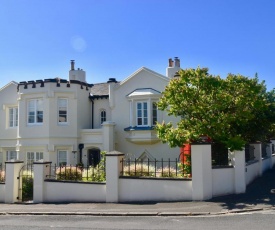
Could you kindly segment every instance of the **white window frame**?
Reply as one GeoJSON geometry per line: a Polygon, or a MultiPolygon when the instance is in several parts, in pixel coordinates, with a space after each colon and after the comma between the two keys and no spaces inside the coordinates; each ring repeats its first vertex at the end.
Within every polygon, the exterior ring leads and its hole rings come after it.
{"type": "Polygon", "coordinates": [[[106,114],[106,110],[104,109],[103,108],[100,112],[100,124],[101,124],[106,121],[107,115],[106,114]]]}
{"type": "Polygon", "coordinates": [[[158,101],[161,96],[161,92],[152,88],[138,88],[136,89],[126,96],[128,98],[130,107],[129,113],[130,127],[150,127],[155,126],[157,121],[158,122],[161,118],[162,114],[157,108],[154,104],[158,101]],[[138,108],[139,103],[143,103],[142,106],[141,111],[142,109],[142,114],[139,113],[138,108]],[[144,114],[144,103],[147,103],[147,114],[144,114]],[[139,122],[141,118],[142,122],[140,124],[139,122]],[[147,125],[146,122],[146,115],[147,117],[147,125]]]}
{"type": "Polygon", "coordinates": [[[9,118],[8,122],[8,126],[11,128],[18,127],[18,107],[10,107],[8,110],[8,118],[9,118]]]}
{"type": "Polygon", "coordinates": [[[68,124],[68,99],[66,98],[58,98],[58,124],[68,124]],[[60,114],[63,118],[63,116],[65,117],[65,121],[61,121],[60,118],[60,114]],[[63,110],[64,112],[65,111],[65,114],[62,114],[60,113],[62,110],[60,109],[62,108],[66,110],[64,110],[63,110]],[[65,105],[60,105],[61,101],[65,101],[65,105]]]}
{"type": "Polygon", "coordinates": [[[43,160],[43,154],[44,156],[43,152],[35,151],[28,151],[26,155],[27,155],[27,163],[30,164],[31,164],[36,161],[43,160]]]}
{"type": "Polygon", "coordinates": [[[68,151],[66,150],[58,150],[57,155],[57,165],[60,166],[60,165],[63,166],[68,164],[68,151]],[[62,159],[60,156],[61,152],[63,155],[64,153],[66,157],[63,156],[62,159]]]}
{"type": "Polygon", "coordinates": [[[6,153],[6,159],[7,161],[14,160],[18,160],[18,152],[14,150],[8,150],[6,153]]]}
{"type": "Polygon", "coordinates": [[[28,99],[27,106],[28,113],[27,116],[27,121],[28,125],[42,125],[44,120],[43,102],[43,99],[30,99],[29,101],[28,99]],[[33,122],[30,122],[30,117],[33,117],[33,122]],[[39,116],[41,116],[42,120],[43,121],[39,121],[39,116]],[[32,112],[34,114],[29,114],[32,112]],[[33,105],[30,104],[33,103],[33,105]],[[41,107],[41,108],[38,107],[42,106],[41,107]],[[42,110],[39,110],[40,109],[42,110]]]}
{"type": "Polygon", "coordinates": [[[148,101],[137,101],[136,104],[136,126],[139,127],[144,127],[149,126],[149,113],[150,107],[148,101]],[[140,104],[140,109],[139,107],[140,104]]]}
{"type": "Polygon", "coordinates": [[[158,111],[156,101],[152,101],[151,104],[152,107],[151,112],[152,110],[151,116],[152,122],[152,126],[155,126],[158,121],[158,111]]]}

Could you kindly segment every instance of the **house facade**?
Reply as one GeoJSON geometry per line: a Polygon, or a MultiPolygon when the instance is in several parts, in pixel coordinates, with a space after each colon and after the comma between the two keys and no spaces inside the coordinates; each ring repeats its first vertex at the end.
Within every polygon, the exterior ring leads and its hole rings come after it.
{"type": "Polygon", "coordinates": [[[101,151],[119,151],[125,153],[127,157],[144,159],[165,158],[175,159],[179,157],[179,148],[170,148],[167,144],[163,144],[157,137],[154,127],[156,122],[169,121],[176,121],[176,118],[168,117],[166,113],[158,110],[156,104],[166,86],[170,80],[180,68],[180,60],[176,57],[174,60],[170,59],[165,76],[144,67],[139,69],[124,80],[119,82],[114,78],[110,78],[107,82],[96,84],[86,83],[86,73],[81,69],[75,69],[75,62],[71,60],[71,66],[68,79],[61,79],[57,78],[31,81],[17,83],[13,81],[0,89],[0,163],[11,160],[22,160],[28,163],[41,160],[49,161],[59,165],[70,164],[74,165],[81,162],[86,166],[94,164],[99,160],[101,151]]]}

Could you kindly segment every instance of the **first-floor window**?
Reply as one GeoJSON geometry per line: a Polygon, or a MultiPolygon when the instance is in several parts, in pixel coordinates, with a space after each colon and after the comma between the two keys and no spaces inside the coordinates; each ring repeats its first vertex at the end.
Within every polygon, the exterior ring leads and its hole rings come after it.
{"type": "Polygon", "coordinates": [[[12,108],[9,108],[9,127],[17,127],[18,125],[18,108],[16,107],[12,108]]]}
{"type": "Polygon", "coordinates": [[[43,100],[41,99],[33,99],[28,101],[28,124],[39,124],[43,123],[43,100]]]}
{"type": "Polygon", "coordinates": [[[63,98],[59,98],[58,101],[58,122],[61,123],[67,123],[68,119],[67,118],[68,100],[63,98]]]}
{"type": "Polygon", "coordinates": [[[33,162],[38,161],[43,159],[43,152],[27,152],[27,162],[28,164],[32,164],[33,162]]]}
{"type": "Polygon", "coordinates": [[[67,165],[67,151],[65,150],[60,150],[58,151],[57,162],[59,166],[62,166],[67,165]]]}
{"type": "Polygon", "coordinates": [[[7,161],[14,160],[18,160],[18,156],[17,151],[7,151],[6,155],[6,159],[7,161]]]}
{"type": "Polygon", "coordinates": [[[148,113],[147,102],[137,102],[137,126],[144,126],[148,125],[148,113]]]}
{"type": "Polygon", "coordinates": [[[157,121],[157,106],[156,102],[153,102],[152,105],[152,125],[156,125],[157,121]]]}
{"type": "Polygon", "coordinates": [[[102,110],[100,115],[101,123],[101,124],[106,121],[106,111],[104,110],[102,110]]]}

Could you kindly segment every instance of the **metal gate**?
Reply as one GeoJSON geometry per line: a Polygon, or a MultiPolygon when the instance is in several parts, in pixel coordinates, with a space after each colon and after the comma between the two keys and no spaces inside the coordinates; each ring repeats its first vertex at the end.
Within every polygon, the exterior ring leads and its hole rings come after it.
{"type": "Polygon", "coordinates": [[[18,179],[19,186],[18,187],[18,196],[17,198],[18,202],[25,202],[32,201],[33,199],[33,164],[26,164],[20,169],[18,179]]]}

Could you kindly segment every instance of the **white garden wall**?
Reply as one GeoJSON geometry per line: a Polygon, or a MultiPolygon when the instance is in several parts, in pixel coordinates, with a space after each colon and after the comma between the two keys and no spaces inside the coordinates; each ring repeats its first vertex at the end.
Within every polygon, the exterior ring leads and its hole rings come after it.
{"type": "Polygon", "coordinates": [[[259,176],[259,163],[260,162],[256,161],[255,162],[246,166],[246,185],[248,185],[249,184],[259,176]]]}
{"type": "Polygon", "coordinates": [[[263,173],[269,169],[270,169],[270,158],[266,158],[262,160],[262,171],[263,173]]]}
{"type": "Polygon", "coordinates": [[[0,203],[4,203],[5,201],[5,183],[0,183],[0,203]]]}
{"type": "Polygon", "coordinates": [[[275,164],[275,155],[272,155],[272,168],[275,164]]]}
{"type": "Polygon", "coordinates": [[[232,167],[230,168],[215,168],[212,170],[212,174],[213,192],[213,197],[230,194],[234,193],[235,189],[234,174],[234,168],[232,167]]]}
{"type": "Polygon", "coordinates": [[[89,183],[57,182],[45,181],[44,188],[44,202],[92,202],[90,201],[97,202],[106,202],[106,184],[104,183],[89,183]]]}
{"type": "Polygon", "coordinates": [[[188,200],[192,200],[192,180],[176,180],[166,179],[168,180],[162,179],[143,179],[119,178],[119,202],[125,202],[129,201],[133,202],[138,201],[171,201],[188,200]]]}

